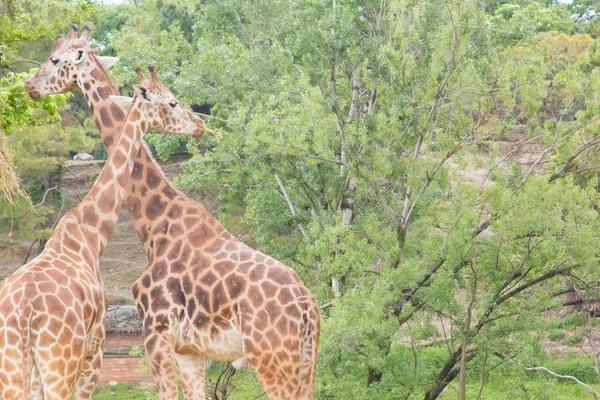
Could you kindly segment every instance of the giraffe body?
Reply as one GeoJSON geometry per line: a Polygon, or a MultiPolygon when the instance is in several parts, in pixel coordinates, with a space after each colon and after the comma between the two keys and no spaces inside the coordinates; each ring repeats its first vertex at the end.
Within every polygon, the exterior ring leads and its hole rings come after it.
{"type": "MultiPolygon", "coordinates": [[[[185,399],[205,399],[204,362],[205,358],[243,363],[246,359],[271,399],[312,399],[319,332],[319,311],[315,300],[292,269],[236,240],[204,207],[188,198],[168,181],[146,146],[142,146],[135,161],[125,200],[133,224],[143,244],[149,260],[148,266],[132,288],[144,325],[145,345],[152,368],[160,399],[177,399],[175,365],[178,369],[185,399]]],[[[83,40],[53,51],[50,58],[26,84],[28,91],[35,97],[72,90],[78,86],[85,96],[108,152],[112,152],[122,122],[119,118],[120,109],[111,107],[108,97],[117,93],[104,70],[115,60],[97,57],[83,40]],[[82,58],[76,69],[53,70],[52,63],[56,57],[82,58]]]]}

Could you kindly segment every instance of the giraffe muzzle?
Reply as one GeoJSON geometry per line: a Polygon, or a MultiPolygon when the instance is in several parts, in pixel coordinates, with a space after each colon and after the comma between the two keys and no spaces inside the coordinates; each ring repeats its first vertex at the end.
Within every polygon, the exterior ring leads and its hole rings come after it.
{"type": "Polygon", "coordinates": [[[29,80],[27,80],[24,85],[26,91],[30,98],[34,99],[38,99],[41,97],[39,92],[33,89],[33,88],[29,80]]]}

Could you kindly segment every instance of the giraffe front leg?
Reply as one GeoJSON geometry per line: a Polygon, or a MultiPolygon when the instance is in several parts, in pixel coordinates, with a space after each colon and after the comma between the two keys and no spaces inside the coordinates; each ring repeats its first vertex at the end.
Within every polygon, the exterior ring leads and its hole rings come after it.
{"type": "Polygon", "coordinates": [[[182,354],[175,353],[175,358],[178,367],[181,387],[183,392],[183,396],[185,400],[203,400],[206,398],[205,391],[205,357],[194,353],[182,354]]]}
{"type": "Polygon", "coordinates": [[[178,400],[177,379],[175,370],[174,349],[173,343],[164,335],[153,332],[147,332],[145,338],[145,346],[147,357],[151,367],[153,378],[157,388],[159,400],[178,400]]]}

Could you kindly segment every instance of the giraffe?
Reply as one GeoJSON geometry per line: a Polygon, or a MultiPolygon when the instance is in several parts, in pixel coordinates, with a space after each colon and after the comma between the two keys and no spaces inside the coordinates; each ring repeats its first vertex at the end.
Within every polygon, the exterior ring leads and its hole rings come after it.
{"type": "MultiPolygon", "coordinates": [[[[201,136],[205,129],[203,121],[185,109],[178,107],[176,101],[167,89],[150,91],[143,84],[135,87],[136,95],[131,101],[113,95],[114,102],[129,104],[130,108],[123,126],[123,132],[91,190],[79,204],[63,216],[41,254],[29,263],[20,268],[0,285],[0,391],[5,400],[33,398],[38,399],[67,399],[73,395],[78,399],[90,399],[100,371],[108,300],[100,274],[99,259],[118,220],[128,181],[145,131],[151,128],[166,133],[182,133],[194,136],[201,136]]],[[[151,67],[152,81],[157,79],[155,70],[151,67]]]]}
{"type": "MultiPolygon", "coordinates": [[[[135,161],[125,200],[134,226],[150,262],[131,290],[142,318],[145,346],[160,399],[177,399],[176,366],[185,399],[205,399],[204,359],[208,358],[224,361],[234,361],[234,367],[247,362],[255,373],[262,387],[271,399],[313,399],[314,383],[320,326],[320,315],[316,300],[292,269],[237,240],[202,206],[170,184],[144,144],[135,161]]],[[[87,100],[108,152],[112,151],[115,134],[122,123],[119,112],[111,107],[106,98],[117,92],[105,72],[117,59],[98,57],[85,40],[76,40],[76,28],[72,28],[68,39],[58,36],[49,60],[26,83],[27,91],[34,97],[69,91],[79,86],[87,100]],[[73,66],[60,66],[63,59],[78,60],[73,66]]]]}

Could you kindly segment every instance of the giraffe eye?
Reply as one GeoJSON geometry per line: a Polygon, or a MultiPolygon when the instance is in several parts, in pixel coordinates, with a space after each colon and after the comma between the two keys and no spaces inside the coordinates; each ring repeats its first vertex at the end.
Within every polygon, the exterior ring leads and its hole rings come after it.
{"type": "Polygon", "coordinates": [[[51,57],[50,60],[55,66],[59,61],[59,59],[55,57],[51,57]]]}
{"type": "Polygon", "coordinates": [[[178,104],[177,101],[174,100],[170,102],[169,105],[173,108],[175,108],[177,105],[178,104]]]}
{"type": "Polygon", "coordinates": [[[83,58],[83,52],[84,54],[83,50],[79,50],[78,52],[78,56],[76,60],[78,61],[81,60],[82,56],[83,58]]]}

